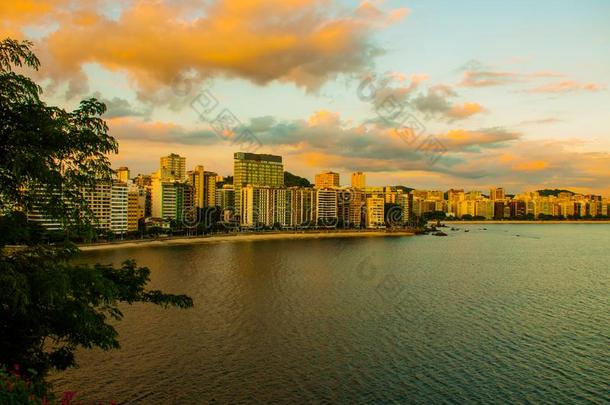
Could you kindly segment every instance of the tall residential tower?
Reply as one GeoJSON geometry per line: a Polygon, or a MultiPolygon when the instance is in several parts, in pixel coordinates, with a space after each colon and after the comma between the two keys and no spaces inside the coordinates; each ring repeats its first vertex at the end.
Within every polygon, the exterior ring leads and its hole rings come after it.
{"type": "Polygon", "coordinates": [[[234,153],[234,181],[235,208],[236,214],[240,214],[241,200],[241,188],[247,185],[266,186],[284,186],[284,170],[281,156],[265,154],[259,154],[240,152],[234,153]]]}
{"type": "Polygon", "coordinates": [[[331,171],[320,173],[315,175],[315,187],[320,188],[328,188],[339,187],[340,183],[339,174],[331,171]]]}

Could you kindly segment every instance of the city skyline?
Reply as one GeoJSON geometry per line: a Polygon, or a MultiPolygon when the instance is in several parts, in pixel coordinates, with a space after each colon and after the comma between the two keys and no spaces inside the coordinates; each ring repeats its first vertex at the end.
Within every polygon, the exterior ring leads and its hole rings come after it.
{"type": "MultiPolygon", "coordinates": [[[[488,187],[466,187],[456,184],[447,188],[435,187],[421,188],[411,187],[409,183],[401,184],[388,183],[382,184],[370,184],[365,180],[357,180],[366,186],[354,185],[354,175],[363,176],[366,180],[368,172],[354,172],[346,174],[320,170],[310,177],[303,176],[299,173],[290,173],[308,180],[311,187],[322,188],[342,188],[403,187],[411,188],[415,191],[442,191],[443,193],[460,190],[466,192],[480,192],[492,200],[503,199],[509,196],[513,196],[545,190],[563,190],[578,195],[597,195],[604,198],[610,198],[610,194],[583,193],[551,185],[550,187],[543,189],[533,189],[511,190],[498,183],[488,187]],[[330,175],[334,184],[325,184],[316,185],[316,181],[330,175]],[[494,198],[494,192],[499,193],[494,198]]],[[[125,166],[115,169],[116,178],[121,181],[121,172],[126,171],[130,174],[129,180],[133,180],[138,176],[150,176],[173,181],[189,182],[196,183],[194,180],[188,179],[190,173],[194,173],[204,168],[211,168],[204,162],[188,162],[185,157],[170,151],[168,154],[160,157],[162,163],[154,170],[148,173],[135,173],[125,166]],[[164,160],[171,157],[182,160],[182,168],[184,172],[184,177],[176,178],[161,175],[164,160]]],[[[204,171],[220,178],[234,177],[234,171],[222,176],[215,171],[204,171]]],[[[284,166],[287,162],[280,155],[265,155],[275,158],[279,158],[279,165],[286,171],[284,166]]],[[[233,164],[239,155],[259,155],[246,152],[233,152],[233,164]]],[[[246,181],[242,184],[257,185],[257,182],[246,181]]],[[[276,182],[272,185],[283,186],[276,182]]]]}
{"type": "Polygon", "coordinates": [[[282,155],[289,161],[285,170],[310,178],[322,171],[339,172],[343,178],[356,171],[366,172],[369,185],[406,184],[418,188],[489,188],[501,183],[510,192],[558,187],[581,193],[610,194],[610,143],[607,106],[610,101],[608,86],[610,28],[603,17],[610,14],[610,3],[592,0],[578,3],[525,2],[506,5],[489,3],[337,1],[182,2],[112,1],[79,3],[69,0],[6,2],[0,6],[0,35],[33,40],[43,63],[37,76],[42,82],[47,102],[73,109],[81,98],[96,96],[108,105],[106,116],[111,135],[119,139],[119,154],[111,157],[114,167],[127,166],[135,173],[153,172],[156,164],[151,158],[172,150],[192,161],[204,161],[222,176],[231,173],[231,161],[223,158],[236,150],[230,134],[213,124],[220,112],[227,111],[238,129],[248,129],[261,144],[255,152],[282,155]],[[432,163],[378,116],[389,96],[409,110],[446,151],[432,163]],[[191,103],[204,91],[219,105],[206,122],[192,107],[191,103]],[[364,79],[374,76],[379,90],[374,98],[366,99],[358,92],[364,79]]]}

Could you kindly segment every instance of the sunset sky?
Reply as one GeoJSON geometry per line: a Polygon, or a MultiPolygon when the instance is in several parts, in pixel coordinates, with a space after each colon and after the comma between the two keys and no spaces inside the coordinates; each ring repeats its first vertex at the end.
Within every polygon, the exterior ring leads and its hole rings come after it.
{"type": "Polygon", "coordinates": [[[121,152],[111,158],[114,166],[128,165],[134,174],[156,171],[160,156],[173,152],[187,157],[187,168],[200,164],[222,175],[232,175],[232,153],[241,149],[209,125],[225,107],[263,144],[257,152],[283,155],[286,170],[310,178],[321,170],[338,171],[347,185],[351,171],[366,171],[369,185],[401,185],[432,189],[506,187],[510,193],[552,187],[610,195],[610,1],[392,1],[238,0],[230,1],[192,0],[126,1],[18,0],[0,2],[0,36],[32,40],[43,65],[35,77],[43,84],[45,101],[73,109],[81,99],[94,96],[107,102],[110,133],[118,139],[121,152]],[[375,113],[391,95],[425,126],[422,137],[435,137],[447,151],[433,162],[375,113]],[[189,105],[204,90],[219,102],[204,121],[189,105]],[[372,75],[385,86],[370,101],[359,97],[358,85],[372,75]]]}

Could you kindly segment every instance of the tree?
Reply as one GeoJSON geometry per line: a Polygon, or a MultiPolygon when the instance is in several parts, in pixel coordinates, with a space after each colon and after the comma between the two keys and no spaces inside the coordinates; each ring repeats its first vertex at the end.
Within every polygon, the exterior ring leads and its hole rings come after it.
{"type": "Polygon", "coordinates": [[[293,186],[306,187],[311,187],[311,183],[305,178],[293,174],[289,172],[285,171],[284,174],[284,182],[285,186],[289,187],[293,186]]]}
{"type": "Polygon", "coordinates": [[[423,214],[424,217],[428,220],[445,220],[446,218],[446,213],[442,211],[435,211],[433,212],[428,212],[423,214]]]}
{"type": "Polygon", "coordinates": [[[562,189],[545,189],[541,190],[537,190],[540,196],[546,197],[549,196],[553,196],[557,197],[560,193],[569,193],[570,195],[574,195],[575,193],[571,191],[562,189]]]}
{"type": "MultiPolygon", "coordinates": [[[[1,239],[0,247],[0,367],[18,364],[23,373],[42,381],[51,368],[62,370],[75,365],[74,352],[78,347],[110,349],[118,347],[117,332],[106,320],[122,319],[119,303],[147,302],[163,306],[189,307],[193,305],[190,297],[146,290],[151,270],[126,260],[121,267],[75,264],[73,259],[78,249],[72,245],[54,246],[35,246],[14,250],[5,248],[6,240],[1,239]]],[[[31,42],[7,39],[0,42],[0,214],[4,223],[12,221],[7,213],[17,210],[25,212],[35,210],[62,223],[64,228],[92,226],[95,220],[82,196],[82,191],[101,180],[110,180],[112,172],[107,155],[117,151],[117,141],[108,134],[108,127],[101,117],[106,106],[94,99],[81,101],[79,108],[71,112],[44,103],[40,98],[42,89],[29,78],[13,71],[15,67],[38,69],[39,61],[31,50],[31,42]]],[[[13,233],[20,239],[27,233],[13,233]]]]}

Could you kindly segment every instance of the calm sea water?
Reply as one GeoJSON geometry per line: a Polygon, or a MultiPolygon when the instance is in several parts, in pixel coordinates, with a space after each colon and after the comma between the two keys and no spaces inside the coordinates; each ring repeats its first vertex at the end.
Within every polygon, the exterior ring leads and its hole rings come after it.
{"type": "Polygon", "coordinates": [[[322,403],[415,402],[424,403],[479,402],[609,403],[610,395],[610,225],[484,225],[464,225],[447,237],[436,236],[237,242],[83,253],[83,261],[110,263],[132,258],[152,269],[152,287],[193,296],[196,307],[190,310],[163,309],[142,305],[126,306],[124,320],[117,325],[121,338],[121,351],[79,351],[80,368],[54,376],[56,391],[75,390],[86,400],[116,400],[122,403],[283,403],[306,402],[322,403]]]}

